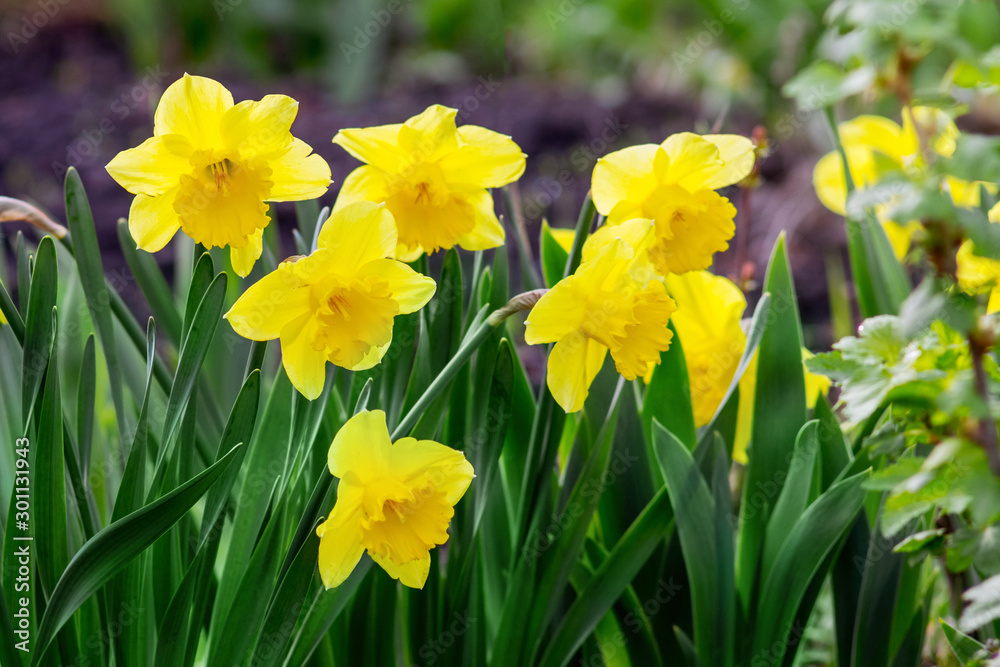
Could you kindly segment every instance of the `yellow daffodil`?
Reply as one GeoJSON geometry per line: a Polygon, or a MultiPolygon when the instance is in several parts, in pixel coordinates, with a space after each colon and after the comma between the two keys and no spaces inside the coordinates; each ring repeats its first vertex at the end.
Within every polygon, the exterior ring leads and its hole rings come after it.
{"type": "Polygon", "coordinates": [[[526,322],[525,340],[530,344],[555,343],[548,358],[547,384],[554,398],[566,412],[576,412],[582,408],[591,383],[603,364],[606,353],[610,351],[619,373],[628,380],[645,375],[650,365],[658,363],[661,352],[669,347],[671,336],[667,323],[676,306],[666,292],[662,282],[633,274],[635,251],[625,240],[617,238],[601,246],[594,257],[582,262],[574,274],[562,280],[544,295],[532,309],[526,322]]]}
{"type": "Polygon", "coordinates": [[[324,386],[326,360],[351,371],[371,368],[381,360],[391,342],[394,316],[417,311],[431,299],[436,287],[432,279],[389,257],[396,245],[396,231],[391,215],[384,205],[360,202],[334,212],[320,231],[317,250],[308,256],[288,260],[248,289],[225,316],[237,333],[249,339],[259,341],[280,338],[284,369],[293,385],[308,399],[318,398],[324,386]]]}
{"type": "MultiPolygon", "coordinates": [[[[973,251],[973,245],[971,241],[965,241],[960,247],[956,256],[958,272],[957,277],[961,288],[970,293],[989,291],[990,295],[987,310],[988,314],[1000,311],[1000,260],[975,255],[973,251]]],[[[1000,223],[1000,202],[989,211],[989,220],[993,223],[1000,223]]]]}
{"type": "Polygon", "coordinates": [[[746,300],[741,290],[727,278],[704,271],[693,271],[679,276],[675,275],[666,276],[666,289],[677,304],[678,309],[671,318],[682,345],[687,366],[696,428],[708,424],[719,406],[735,374],[746,345],[746,336],[741,325],[742,316],[746,306],[746,300]]]}
{"type": "Polygon", "coordinates": [[[469,250],[480,250],[500,246],[504,241],[504,231],[494,212],[493,198],[488,189],[502,186],[518,179],[525,169],[525,156],[510,137],[473,125],[456,126],[456,109],[435,105],[402,124],[341,130],[332,140],[365,164],[352,172],[345,180],[334,209],[359,201],[384,202],[394,217],[398,231],[397,259],[411,261],[423,253],[459,246],[469,250]]]}
{"type": "Polygon", "coordinates": [[[297,101],[283,95],[269,95],[258,101],[243,101],[236,105],[230,92],[214,79],[186,75],[167,88],[160,100],[154,116],[154,136],[137,147],[121,152],[106,166],[109,173],[124,188],[136,195],[129,213],[129,230],[138,247],[153,253],[163,248],[179,229],[206,247],[229,246],[234,270],[241,276],[247,276],[262,252],[262,231],[269,221],[266,202],[307,200],[323,195],[330,183],[330,168],[306,143],[293,137],[289,130],[297,112],[297,101]]]}
{"type": "Polygon", "coordinates": [[[607,225],[614,226],[635,218],[651,219],[655,224],[655,239],[648,251],[649,260],[661,275],[704,269],[711,265],[713,253],[725,250],[735,231],[734,219],[736,211],[728,199],[714,191],[739,182],[751,173],[754,161],[753,144],[748,138],[732,135],[699,135],[688,133],[671,135],[660,145],[650,144],[630,147],[610,154],[598,160],[592,176],[592,195],[597,210],[607,217],[607,225]]]}
{"type": "Polygon", "coordinates": [[[560,247],[568,253],[571,252],[572,246],[574,242],[576,233],[575,229],[563,228],[549,227],[547,221],[543,220],[543,225],[546,227],[553,238],[560,247]]]}
{"type": "MultiPolygon", "coordinates": [[[[925,164],[919,132],[923,133],[927,147],[936,154],[947,157],[954,153],[959,132],[950,117],[943,110],[927,107],[903,108],[903,127],[889,119],[871,115],[863,115],[840,124],[838,129],[854,185],[858,190],[873,186],[888,172],[923,168],[925,164]]],[[[847,188],[841,156],[836,150],[820,159],[814,170],[813,179],[818,198],[827,208],[841,215],[846,213],[847,188]]],[[[908,252],[913,235],[920,227],[918,222],[912,221],[902,224],[889,220],[885,213],[889,202],[875,207],[875,213],[882,223],[896,256],[902,258],[908,252]]],[[[979,189],[966,182],[950,177],[946,180],[957,206],[977,205],[979,189]]]]}
{"type": "Polygon", "coordinates": [[[465,493],[474,477],[473,468],[461,452],[435,442],[408,437],[391,444],[384,411],[362,411],[349,420],[335,436],[328,454],[329,472],[339,479],[335,506],[326,521],[317,528],[320,541],[318,560],[322,581],[327,589],[338,586],[351,574],[365,551],[391,576],[410,588],[423,588],[430,569],[430,550],[447,542],[449,525],[455,506],[465,493]]]}

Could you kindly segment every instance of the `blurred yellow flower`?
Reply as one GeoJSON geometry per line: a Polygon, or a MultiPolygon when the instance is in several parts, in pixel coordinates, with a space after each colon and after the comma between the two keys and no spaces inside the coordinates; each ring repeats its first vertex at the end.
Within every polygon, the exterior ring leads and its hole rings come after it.
{"type": "Polygon", "coordinates": [[[307,200],[321,196],[331,183],[329,165],[306,144],[290,134],[298,103],[285,95],[269,95],[258,101],[243,101],[236,105],[230,92],[214,79],[186,75],[167,88],[160,100],[154,116],[154,136],[137,147],[121,152],[107,166],[107,171],[124,188],[136,195],[129,213],[129,230],[138,247],[153,253],[163,248],[179,229],[206,247],[229,246],[234,270],[241,276],[248,275],[262,251],[262,231],[269,221],[266,202],[307,200]]]}
{"type": "Polygon", "coordinates": [[[494,212],[493,198],[488,189],[502,186],[518,179],[525,169],[525,156],[510,137],[473,125],[456,126],[456,109],[434,105],[402,124],[340,130],[332,141],[366,164],[351,172],[342,187],[334,209],[359,201],[384,202],[394,217],[398,231],[396,258],[410,262],[423,253],[459,246],[469,250],[481,250],[503,245],[504,231],[494,212]]]}
{"type": "MultiPolygon", "coordinates": [[[[967,240],[960,247],[957,253],[957,277],[961,288],[970,293],[989,291],[990,295],[987,310],[988,314],[1000,311],[1000,260],[974,255],[972,242],[967,240]]],[[[993,223],[1000,223],[1000,202],[989,211],[989,220],[993,223]]]]}
{"type": "MultiPolygon", "coordinates": [[[[903,127],[881,116],[865,115],[840,123],[838,130],[855,187],[860,190],[875,184],[888,172],[921,168],[926,165],[917,128],[926,133],[928,147],[938,155],[947,157],[954,153],[959,132],[950,117],[943,110],[927,107],[903,108],[903,127]]],[[[813,179],[818,198],[828,209],[845,216],[847,194],[846,181],[841,156],[836,150],[821,157],[814,170],[813,179]]],[[[909,250],[913,234],[921,228],[917,220],[901,224],[888,219],[885,212],[890,201],[875,207],[875,213],[882,223],[896,256],[902,259],[909,250]]],[[[949,176],[947,183],[955,203],[960,206],[973,206],[978,204],[978,186],[949,176]]]]}
{"type": "Polygon", "coordinates": [[[557,403],[567,412],[576,412],[582,408],[591,383],[603,364],[606,353],[610,351],[619,373],[628,380],[645,375],[650,365],[658,363],[661,352],[669,347],[671,336],[667,323],[676,306],[665,290],[662,282],[642,278],[631,272],[635,255],[631,246],[619,237],[599,248],[594,257],[582,262],[574,274],[562,280],[544,295],[532,309],[526,322],[525,340],[530,344],[555,343],[548,358],[547,384],[557,403]]]}
{"type": "Polygon", "coordinates": [[[739,182],[751,173],[754,161],[753,144],[748,138],[734,135],[697,135],[690,132],[671,135],[660,145],[651,144],[635,146],[614,152],[598,160],[592,175],[592,195],[597,210],[607,217],[607,225],[614,226],[638,217],[653,220],[655,225],[655,237],[648,250],[649,261],[661,275],[704,269],[711,265],[713,253],[728,249],[728,241],[735,233],[735,207],[714,190],[739,182]]]}
{"type": "Polygon", "coordinates": [[[293,385],[308,399],[318,398],[324,386],[326,360],[349,370],[364,370],[379,363],[391,342],[394,316],[417,311],[430,300],[436,288],[433,280],[414,271],[406,265],[388,257],[396,246],[396,232],[392,217],[384,205],[361,202],[340,209],[331,215],[320,231],[317,250],[310,255],[285,261],[275,270],[247,289],[225,316],[237,333],[249,339],[259,341],[280,338],[283,366],[293,385]]]}
{"type": "Polygon", "coordinates": [[[682,345],[687,366],[696,428],[708,424],[719,406],[735,374],[746,345],[746,336],[741,325],[742,316],[746,306],[746,300],[741,290],[727,278],[704,271],[694,271],[681,275],[669,275],[665,280],[667,291],[677,304],[677,310],[671,318],[682,345]]]}
{"type": "Polygon", "coordinates": [[[436,442],[408,437],[391,444],[384,411],[362,411],[347,421],[334,438],[328,453],[329,472],[339,479],[335,506],[326,521],[316,529],[320,540],[318,563],[322,581],[327,589],[339,586],[351,574],[365,551],[391,576],[410,588],[423,588],[430,569],[430,550],[448,540],[448,528],[455,506],[465,493],[475,475],[472,466],[461,452],[436,442]]]}

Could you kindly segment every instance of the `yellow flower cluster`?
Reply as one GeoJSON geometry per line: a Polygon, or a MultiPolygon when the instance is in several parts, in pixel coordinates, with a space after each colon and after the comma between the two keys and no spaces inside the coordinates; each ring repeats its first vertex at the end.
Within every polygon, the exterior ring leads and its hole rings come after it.
{"type": "MultiPolygon", "coordinates": [[[[746,300],[735,284],[705,271],[735,233],[733,204],[715,191],[743,180],[753,170],[754,146],[744,136],[680,133],[660,143],[627,148],[600,159],[593,172],[592,197],[606,223],[585,242],[579,268],[540,297],[527,319],[525,338],[531,344],[554,343],[548,362],[547,384],[554,398],[568,413],[580,410],[608,352],[624,379],[649,379],[671,341],[670,319],[685,347],[697,425],[708,423],[732,380],[747,340],[740,323],[746,300]]],[[[290,257],[247,289],[224,316],[238,334],[255,341],[280,340],[283,369],[295,388],[310,401],[323,394],[327,361],[351,371],[368,369],[381,361],[392,341],[394,317],[425,307],[437,289],[434,281],[404,264],[424,254],[457,246],[476,251],[503,245],[505,236],[489,190],[518,180],[525,168],[525,156],[511,138],[477,126],[456,126],[456,110],[436,105],[401,124],[340,130],[332,141],[364,163],[348,176],[309,256],[290,257]]],[[[166,90],[155,113],[154,137],[114,158],[106,169],[134,195],[128,227],[139,248],[152,252],[162,249],[179,229],[206,247],[228,246],[234,272],[246,277],[263,251],[262,233],[269,221],[267,202],[312,199],[324,194],[331,181],[329,165],[290,132],[298,103],[280,94],[237,104],[221,83],[187,75],[166,90]]],[[[405,586],[423,588],[431,566],[430,550],[447,541],[449,521],[475,474],[462,453],[437,443],[404,438],[392,445],[383,411],[362,411],[347,422],[331,442],[328,471],[340,480],[334,509],[319,529],[319,569],[326,587],[336,587],[349,576],[364,552],[405,586]]],[[[752,387],[744,402],[752,405],[752,387]]]]}
{"type": "MultiPolygon", "coordinates": [[[[668,323],[675,310],[683,321],[684,316],[672,297],[672,284],[690,272],[710,267],[714,253],[725,250],[735,231],[735,207],[715,190],[739,182],[750,174],[754,161],[753,142],[743,136],[682,133],[668,137],[663,143],[629,147],[599,159],[592,175],[592,194],[597,211],[606,216],[606,224],[586,240],[579,268],[545,294],[533,308],[525,325],[527,343],[555,343],[548,359],[547,384],[554,398],[566,412],[581,410],[592,382],[609,351],[620,374],[628,380],[649,376],[672,341],[668,323]]],[[[724,393],[734,374],[722,371],[712,383],[724,393]]],[[[703,305],[693,300],[686,308],[699,311],[703,305]]],[[[702,372],[689,360],[689,374],[702,372]]]]}
{"type": "MultiPolygon", "coordinates": [[[[925,150],[944,158],[953,155],[960,132],[951,119],[943,110],[929,107],[903,108],[903,126],[881,116],[863,115],[840,124],[838,130],[854,187],[861,190],[876,184],[890,172],[919,171],[926,166],[925,150]]],[[[817,196],[826,207],[843,216],[846,211],[847,189],[842,157],[836,150],[820,159],[814,170],[813,178],[817,196]]],[[[875,213],[882,224],[897,257],[901,259],[908,253],[914,234],[921,229],[918,221],[897,222],[888,218],[887,210],[893,201],[888,200],[875,207],[875,213]]],[[[962,207],[979,206],[979,183],[970,183],[954,177],[946,177],[945,184],[955,204],[962,207]]],[[[995,189],[994,185],[986,184],[988,188],[995,189]]]]}

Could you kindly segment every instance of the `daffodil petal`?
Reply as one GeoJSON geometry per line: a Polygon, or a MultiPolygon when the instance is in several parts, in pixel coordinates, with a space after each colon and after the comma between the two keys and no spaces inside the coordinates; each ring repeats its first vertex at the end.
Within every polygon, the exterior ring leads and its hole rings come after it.
{"type": "Polygon", "coordinates": [[[273,183],[268,199],[272,201],[299,201],[317,198],[325,194],[331,182],[331,172],[328,163],[319,155],[312,152],[312,148],[304,142],[296,138],[284,154],[268,162],[271,172],[271,179],[273,183]]]}
{"type": "Polygon", "coordinates": [[[817,163],[813,172],[813,184],[817,195],[823,205],[835,213],[845,216],[846,210],[846,201],[847,191],[842,159],[839,153],[835,151],[823,156],[817,163]]]}
{"type": "Polygon", "coordinates": [[[245,338],[258,341],[271,340],[279,337],[283,329],[291,322],[311,312],[309,286],[293,271],[291,266],[283,264],[276,270],[263,277],[244,292],[225,316],[236,333],[245,338]]]}
{"type": "Polygon", "coordinates": [[[187,138],[192,144],[200,149],[220,149],[225,146],[220,130],[222,119],[227,110],[234,106],[233,98],[230,92],[218,82],[208,78],[186,74],[183,78],[170,85],[164,92],[157,106],[154,117],[154,135],[179,134],[187,138]]]}
{"type": "Polygon", "coordinates": [[[262,241],[263,229],[259,229],[248,237],[247,243],[243,248],[230,247],[230,253],[231,263],[235,272],[241,277],[246,277],[251,272],[254,265],[262,253],[262,241]]]}
{"type": "Polygon", "coordinates": [[[373,345],[356,364],[345,366],[346,369],[354,372],[367,370],[377,365],[382,359],[386,353],[392,342],[392,337],[390,331],[390,339],[384,344],[379,346],[373,345]]]}
{"type": "Polygon", "coordinates": [[[471,204],[474,211],[475,220],[473,229],[462,235],[455,244],[467,250],[483,250],[502,246],[505,239],[505,230],[494,212],[494,202],[492,194],[483,188],[474,193],[467,196],[466,200],[471,204]]]}
{"type": "Polygon", "coordinates": [[[418,440],[409,437],[401,439],[392,445],[390,452],[390,461],[397,474],[408,484],[419,485],[423,482],[430,482],[435,491],[444,493],[446,502],[453,506],[461,499],[475,476],[472,466],[461,452],[445,445],[429,440],[418,440]]]}
{"type": "Polygon", "coordinates": [[[384,202],[389,196],[388,180],[385,172],[375,167],[368,165],[364,165],[351,172],[342,184],[333,208],[336,211],[350,204],[366,201],[380,203],[384,202]]]}
{"type": "Polygon", "coordinates": [[[620,239],[630,246],[636,254],[640,254],[647,249],[655,239],[655,228],[652,220],[641,218],[635,218],[616,225],[605,225],[601,227],[588,237],[584,244],[582,255],[582,262],[588,262],[594,259],[605,246],[614,241],[620,239]]]}
{"type": "Polygon", "coordinates": [[[420,164],[426,162],[436,162],[446,155],[455,151],[458,147],[458,137],[455,118],[458,110],[440,105],[431,105],[421,113],[407,120],[399,130],[398,145],[402,152],[404,169],[409,165],[420,164]]]}
{"type": "Polygon", "coordinates": [[[173,206],[175,191],[171,190],[162,195],[152,197],[144,195],[137,195],[134,199],[130,208],[129,217],[129,231],[136,243],[138,248],[150,252],[160,251],[170,240],[180,227],[180,219],[173,206]]]}
{"type": "Polygon", "coordinates": [[[608,215],[619,202],[627,200],[643,200],[658,186],[653,173],[654,159],[658,146],[654,144],[646,144],[626,148],[609,154],[599,159],[594,168],[592,178],[592,195],[595,206],[601,214],[608,215]]]}
{"type": "Polygon", "coordinates": [[[397,565],[389,558],[384,558],[375,553],[370,553],[373,560],[394,579],[398,580],[405,586],[416,589],[423,589],[429,574],[431,562],[429,553],[423,557],[402,565],[397,565]]]}
{"type": "Polygon", "coordinates": [[[280,336],[283,367],[293,386],[307,399],[314,400],[319,397],[323,390],[325,382],[327,357],[324,352],[314,349],[313,342],[316,326],[312,313],[308,313],[288,323],[282,328],[280,336]]]}
{"type": "Polygon", "coordinates": [[[291,97],[271,94],[264,97],[259,101],[245,100],[228,109],[221,120],[221,133],[228,146],[237,150],[242,159],[258,157],[267,159],[286,150],[290,137],[290,129],[298,110],[298,102],[291,97]]]}
{"type": "Polygon", "coordinates": [[[385,205],[371,202],[358,202],[343,207],[335,211],[322,227],[318,239],[318,247],[329,250],[332,269],[341,275],[350,276],[355,274],[359,268],[374,260],[390,256],[397,245],[397,233],[393,217],[385,205]]]}
{"type": "Polygon", "coordinates": [[[354,570],[365,550],[361,543],[361,532],[357,520],[340,522],[339,525],[333,525],[332,517],[316,528],[320,539],[318,561],[321,578],[326,589],[334,588],[342,584],[354,570]]]}
{"type": "Polygon", "coordinates": [[[987,306],[987,314],[991,314],[1000,311],[1000,286],[992,288],[987,306]]]}
{"type": "Polygon", "coordinates": [[[376,479],[384,473],[389,459],[391,443],[386,423],[385,411],[377,410],[365,410],[356,414],[345,423],[334,438],[328,452],[327,467],[332,474],[340,479],[351,473],[360,481],[376,479]]]}
{"type": "Polygon", "coordinates": [[[539,344],[555,342],[577,330],[585,317],[585,305],[576,295],[573,285],[574,275],[562,280],[545,293],[532,308],[525,323],[525,339],[528,344],[539,344]]]}
{"type": "Polygon", "coordinates": [[[457,129],[459,146],[457,150],[442,157],[438,164],[444,172],[447,181],[453,183],[466,183],[487,188],[499,187],[517,180],[523,174],[526,163],[526,156],[511,137],[475,125],[464,125],[457,129]]]}
{"type": "Polygon", "coordinates": [[[434,294],[437,286],[433,279],[417,272],[402,262],[392,259],[377,259],[361,267],[357,276],[361,278],[371,275],[375,275],[387,281],[393,298],[399,305],[399,314],[405,314],[415,312],[427,304],[434,294]]]}
{"type": "Polygon", "coordinates": [[[547,385],[554,399],[568,413],[578,412],[582,408],[589,393],[590,385],[603,364],[608,349],[595,341],[582,335],[572,335],[559,340],[553,347],[549,355],[547,366],[547,385]]]}
{"type": "Polygon", "coordinates": [[[106,166],[107,171],[118,184],[133,194],[141,194],[153,197],[177,186],[180,175],[191,170],[189,159],[191,146],[184,137],[177,135],[153,136],[138,146],[118,153],[106,166]]]}
{"type": "Polygon", "coordinates": [[[838,131],[842,144],[847,151],[861,149],[869,151],[875,150],[887,156],[896,162],[901,162],[903,156],[911,154],[917,150],[915,136],[907,135],[901,127],[892,120],[880,116],[870,115],[862,115],[839,124],[838,131]]]}
{"type": "Polygon", "coordinates": [[[749,138],[738,135],[719,135],[702,135],[703,139],[714,145],[719,150],[718,157],[723,161],[723,166],[719,169],[708,170],[699,176],[700,182],[695,185],[695,177],[682,180],[681,184],[685,187],[698,187],[710,189],[718,189],[740,182],[752,172],[755,160],[754,144],[749,138]]]}
{"type": "Polygon", "coordinates": [[[339,145],[355,158],[389,173],[393,173],[401,164],[402,151],[398,148],[398,136],[403,124],[392,124],[366,128],[350,128],[340,130],[333,139],[333,143],[339,145]]]}

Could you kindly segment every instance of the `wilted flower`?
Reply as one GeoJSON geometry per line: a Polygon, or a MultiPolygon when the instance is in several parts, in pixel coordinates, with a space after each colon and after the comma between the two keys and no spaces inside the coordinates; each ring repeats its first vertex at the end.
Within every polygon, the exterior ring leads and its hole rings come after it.
{"type": "Polygon", "coordinates": [[[431,299],[436,287],[434,281],[393,259],[388,259],[396,245],[396,232],[391,215],[383,205],[361,202],[340,209],[331,215],[320,231],[317,250],[310,255],[286,261],[247,290],[225,316],[239,335],[258,341],[280,338],[284,368],[293,385],[308,399],[318,398],[324,386],[326,360],[349,370],[364,370],[379,363],[391,342],[394,316],[417,311],[431,299]]]}
{"type": "Polygon", "coordinates": [[[481,250],[500,246],[504,241],[504,231],[495,214],[492,195],[487,188],[499,187],[517,180],[525,169],[525,156],[510,137],[473,125],[456,126],[456,109],[434,105],[404,123],[365,128],[341,130],[332,140],[358,159],[368,163],[351,172],[342,187],[334,209],[359,201],[384,202],[394,217],[398,231],[397,259],[411,261],[423,253],[459,246],[469,250],[481,250]]]}
{"type": "Polygon", "coordinates": [[[566,412],[575,412],[582,408],[591,383],[603,364],[606,353],[610,351],[619,373],[628,380],[645,375],[650,364],[659,363],[660,353],[668,348],[672,336],[666,324],[676,307],[659,280],[650,280],[648,271],[633,272],[635,251],[625,240],[617,238],[600,247],[594,257],[584,260],[574,274],[562,280],[544,295],[532,309],[526,322],[525,340],[530,344],[555,342],[548,359],[547,384],[554,398],[566,412]]]}
{"type": "Polygon", "coordinates": [[[753,144],[748,138],[734,135],[697,135],[689,132],[669,136],[661,145],[649,144],[626,148],[599,159],[593,171],[592,194],[597,210],[607,216],[607,225],[614,226],[635,218],[654,220],[655,238],[648,251],[649,260],[661,275],[704,269],[711,265],[713,253],[728,249],[728,241],[735,233],[735,207],[714,190],[739,182],[751,173],[754,161],[753,144]]]}
{"type": "Polygon", "coordinates": [[[430,569],[430,550],[447,542],[449,525],[455,506],[465,493],[474,477],[473,468],[461,452],[435,442],[407,437],[391,444],[383,410],[360,412],[346,422],[334,438],[328,453],[328,469],[339,481],[336,504],[327,520],[316,529],[320,539],[318,560],[321,577],[326,588],[338,587],[352,572],[365,551],[391,576],[408,587],[423,588],[430,569]]]}
{"type": "Polygon", "coordinates": [[[266,202],[308,200],[324,194],[331,180],[327,163],[306,144],[290,134],[298,103],[285,95],[269,95],[258,101],[244,101],[235,105],[231,93],[214,79],[186,75],[165,90],[154,116],[154,136],[137,147],[121,152],[107,166],[108,173],[121,185],[136,196],[129,212],[129,230],[138,247],[153,253],[163,248],[179,229],[206,247],[229,246],[234,270],[241,276],[248,275],[262,251],[262,233],[269,221],[266,202]]]}

